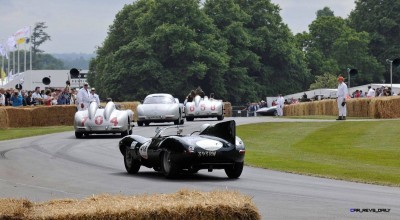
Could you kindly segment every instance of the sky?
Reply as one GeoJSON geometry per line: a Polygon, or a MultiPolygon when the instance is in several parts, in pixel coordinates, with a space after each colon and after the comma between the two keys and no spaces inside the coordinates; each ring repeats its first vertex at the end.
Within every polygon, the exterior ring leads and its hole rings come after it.
{"type": "MultiPolygon", "coordinates": [[[[134,0],[25,0],[0,0],[0,44],[5,44],[7,38],[23,27],[30,26],[33,28],[36,22],[44,22],[48,27],[44,31],[50,35],[51,39],[39,47],[47,53],[94,53],[97,47],[102,45],[110,26],[113,22],[117,13],[122,9],[125,4],[131,4],[134,0]]],[[[332,10],[336,16],[347,18],[350,13],[355,7],[354,0],[271,0],[271,2],[280,6],[281,10],[280,14],[284,23],[286,23],[294,34],[308,30],[308,26],[316,17],[316,12],[326,6],[332,10]]]]}

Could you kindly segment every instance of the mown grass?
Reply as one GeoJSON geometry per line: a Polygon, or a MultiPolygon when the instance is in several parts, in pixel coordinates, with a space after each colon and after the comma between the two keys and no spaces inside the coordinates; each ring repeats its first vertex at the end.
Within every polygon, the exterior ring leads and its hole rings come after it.
{"type": "Polygon", "coordinates": [[[19,138],[28,137],[47,134],[55,133],[74,130],[73,126],[52,126],[48,127],[38,127],[20,128],[16,128],[0,129],[0,141],[3,140],[15,139],[19,138]]]}
{"type": "Polygon", "coordinates": [[[388,121],[375,121],[313,122],[289,122],[253,124],[238,126],[236,134],[244,140],[246,147],[246,156],[245,161],[247,165],[288,172],[361,182],[385,185],[400,186],[400,149],[399,120],[390,120],[388,121]]]}

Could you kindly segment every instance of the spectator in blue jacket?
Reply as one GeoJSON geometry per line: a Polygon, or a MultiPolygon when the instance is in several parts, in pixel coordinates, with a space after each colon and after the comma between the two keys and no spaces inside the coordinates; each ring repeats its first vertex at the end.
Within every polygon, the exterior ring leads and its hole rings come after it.
{"type": "Polygon", "coordinates": [[[21,93],[17,90],[15,90],[10,99],[11,103],[12,101],[12,106],[17,107],[22,106],[23,104],[23,99],[21,93]]]}

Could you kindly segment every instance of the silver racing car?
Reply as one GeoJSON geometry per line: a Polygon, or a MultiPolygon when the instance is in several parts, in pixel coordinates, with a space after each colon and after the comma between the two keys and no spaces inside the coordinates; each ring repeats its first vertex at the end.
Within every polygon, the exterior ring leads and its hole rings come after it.
{"type": "Polygon", "coordinates": [[[96,102],[91,102],[89,107],[87,110],[79,111],[75,113],[74,123],[75,133],[76,138],[81,138],[85,135],[88,136],[89,134],[120,133],[122,137],[132,133],[133,119],[133,111],[129,109],[127,110],[118,110],[115,104],[111,101],[106,104],[105,108],[100,108],[96,102]]]}
{"type": "Polygon", "coordinates": [[[195,117],[196,118],[205,118],[216,117],[218,121],[219,120],[223,120],[224,118],[224,104],[222,100],[218,100],[213,98],[213,95],[210,95],[210,98],[206,96],[205,95],[203,99],[200,95],[196,95],[193,100],[192,102],[186,102],[185,105],[186,120],[189,121],[193,121],[195,117]]]}

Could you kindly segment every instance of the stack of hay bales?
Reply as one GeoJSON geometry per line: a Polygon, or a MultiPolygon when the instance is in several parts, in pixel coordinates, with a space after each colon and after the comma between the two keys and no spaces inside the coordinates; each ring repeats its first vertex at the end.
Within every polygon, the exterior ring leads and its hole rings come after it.
{"type": "Polygon", "coordinates": [[[71,105],[59,105],[55,106],[40,106],[32,109],[32,126],[39,126],[37,127],[44,126],[52,126],[69,125],[73,125],[74,121],[74,116],[76,111],[76,107],[71,105]]]}
{"type": "MultiPolygon", "coordinates": [[[[347,116],[352,117],[358,117],[381,118],[400,118],[400,97],[396,96],[390,97],[362,98],[356,98],[347,100],[347,116]]],[[[284,107],[284,116],[296,116],[319,115],[323,115],[334,116],[338,115],[338,109],[336,100],[330,99],[331,100],[326,100],[303,103],[300,103],[292,105],[288,105],[284,107]]]]}
{"type": "Polygon", "coordinates": [[[32,108],[26,107],[21,107],[17,108],[13,107],[3,107],[3,109],[7,112],[6,114],[8,118],[7,119],[7,126],[10,127],[18,128],[23,127],[30,127],[32,124],[32,118],[31,114],[32,108]]]}
{"type": "Polygon", "coordinates": [[[0,129],[8,128],[9,127],[8,124],[8,116],[7,112],[4,107],[1,107],[0,110],[0,129]]]}
{"type": "Polygon", "coordinates": [[[173,194],[166,194],[134,196],[118,196],[104,195],[94,196],[81,200],[64,199],[40,203],[33,203],[27,200],[4,199],[0,199],[0,219],[52,219],[56,220],[73,219],[197,219],[201,220],[216,219],[261,219],[257,208],[249,197],[236,192],[224,191],[202,192],[196,191],[181,190],[173,194]]]}
{"type": "Polygon", "coordinates": [[[224,104],[224,116],[227,117],[231,117],[232,115],[232,106],[230,102],[226,102],[222,103],[224,104]]]}

